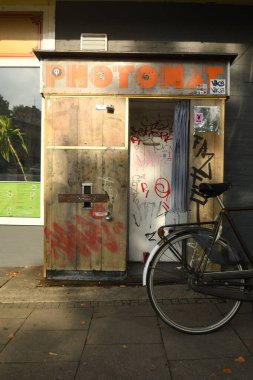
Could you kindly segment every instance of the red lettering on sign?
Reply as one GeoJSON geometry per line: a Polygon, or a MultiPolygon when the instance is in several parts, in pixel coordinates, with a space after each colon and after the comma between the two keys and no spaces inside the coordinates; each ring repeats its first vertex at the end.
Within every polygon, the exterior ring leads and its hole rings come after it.
{"type": "Polygon", "coordinates": [[[134,65],[123,65],[118,67],[119,77],[119,87],[122,88],[128,88],[129,86],[129,75],[132,71],[133,73],[135,69],[134,65]]]}
{"type": "Polygon", "coordinates": [[[87,87],[88,83],[88,76],[87,78],[88,73],[88,69],[87,65],[76,65],[78,64],[75,65],[67,66],[67,75],[66,73],[67,79],[67,86],[72,87],[80,87],[84,88],[87,87]]]}
{"type": "Polygon", "coordinates": [[[59,65],[51,64],[46,66],[46,84],[50,87],[55,87],[56,85],[56,81],[58,81],[62,79],[65,75],[65,71],[63,66],[59,65]]]}
{"type": "Polygon", "coordinates": [[[184,66],[178,66],[174,67],[166,66],[162,66],[160,72],[160,83],[162,88],[168,88],[172,86],[176,88],[184,88],[184,66]]]}
{"type": "Polygon", "coordinates": [[[151,88],[155,86],[158,80],[158,73],[154,67],[148,65],[144,65],[140,67],[139,67],[136,74],[136,81],[138,85],[142,88],[147,88],[145,89],[151,88]]]}
{"type": "Polygon", "coordinates": [[[207,73],[208,77],[208,86],[210,86],[210,80],[218,78],[218,75],[224,73],[224,68],[220,66],[214,67],[210,66],[202,69],[204,73],[207,73]]]}
{"type": "Polygon", "coordinates": [[[45,78],[44,76],[45,87],[44,92],[48,88],[51,92],[53,88],[58,88],[64,92],[69,88],[73,92],[75,88],[81,90],[85,93],[96,93],[96,88],[104,89],[104,93],[112,91],[117,94],[117,88],[120,93],[124,93],[125,88],[127,93],[131,93],[135,94],[148,92],[151,88],[153,93],[159,93],[166,94],[168,89],[170,89],[169,93],[173,93],[173,89],[183,90],[190,90],[195,89],[204,84],[209,87],[210,85],[210,80],[219,79],[226,80],[227,74],[225,66],[213,66],[192,64],[161,64],[157,63],[151,64],[109,62],[98,64],[94,62],[74,63],[60,62],[60,64],[56,63],[48,63],[44,65],[45,78]]]}
{"type": "Polygon", "coordinates": [[[195,68],[191,74],[186,85],[186,88],[194,88],[198,85],[200,84],[204,84],[204,81],[198,69],[195,68]]]}
{"type": "Polygon", "coordinates": [[[103,88],[109,86],[112,82],[113,78],[113,74],[112,72],[107,66],[103,65],[98,65],[94,67],[91,74],[91,79],[94,85],[97,87],[103,88]]]}

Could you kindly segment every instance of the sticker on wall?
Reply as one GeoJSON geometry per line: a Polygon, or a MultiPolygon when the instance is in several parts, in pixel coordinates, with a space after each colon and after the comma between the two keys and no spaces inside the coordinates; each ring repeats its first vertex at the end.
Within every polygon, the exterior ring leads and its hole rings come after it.
{"type": "Polygon", "coordinates": [[[40,182],[0,182],[0,217],[28,217],[35,218],[40,217],[40,182]]]}
{"type": "Polygon", "coordinates": [[[226,93],[226,80],[224,79],[211,79],[210,82],[210,94],[215,95],[225,95],[226,93]]]}
{"type": "Polygon", "coordinates": [[[195,106],[194,109],[194,132],[214,132],[219,133],[220,127],[220,107],[218,106],[195,106]]]}

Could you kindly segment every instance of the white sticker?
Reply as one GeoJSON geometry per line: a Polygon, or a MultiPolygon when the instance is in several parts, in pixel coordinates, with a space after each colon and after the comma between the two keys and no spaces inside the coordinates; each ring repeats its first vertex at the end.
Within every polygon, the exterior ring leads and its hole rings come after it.
{"type": "Polygon", "coordinates": [[[226,80],[224,79],[211,79],[210,82],[210,94],[217,95],[227,94],[226,93],[226,80]]]}

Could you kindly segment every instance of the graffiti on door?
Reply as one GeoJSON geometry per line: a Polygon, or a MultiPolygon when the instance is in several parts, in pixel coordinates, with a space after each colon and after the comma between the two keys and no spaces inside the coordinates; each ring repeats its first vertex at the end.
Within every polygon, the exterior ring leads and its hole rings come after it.
{"type": "Polygon", "coordinates": [[[86,211],[84,215],[77,215],[70,220],[66,220],[60,224],[56,222],[52,223],[52,228],[45,227],[45,235],[47,243],[51,246],[53,256],[58,259],[60,255],[67,255],[69,259],[75,260],[76,255],[76,251],[80,254],[87,257],[95,253],[99,254],[101,252],[102,234],[103,236],[103,245],[110,251],[116,255],[120,250],[117,237],[124,231],[124,224],[118,221],[113,220],[109,223],[104,220],[104,216],[106,212],[106,206],[99,204],[94,204],[92,210],[86,211]]]}
{"type": "Polygon", "coordinates": [[[130,158],[130,209],[129,213],[130,257],[134,254],[133,260],[138,260],[147,249],[147,243],[152,242],[157,239],[156,233],[157,227],[165,222],[165,216],[170,210],[170,187],[172,160],[172,144],[173,140],[172,123],[172,118],[168,116],[167,110],[161,113],[153,112],[147,110],[144,116],[135,115],[132,120],[132,126],[130,123],[130,148],[131,153],[130,158]]]}
{"type": "Polygon", "coordinates": [[[190,176],[192,177],[192,186],[191,191],[190,200],[196,204],[196,220],[200,222],[200,206],[204,206],[208,200],[199,192],[198,188],[200,183],[205,180],[212,180],[213,176],[212,169],[212,164],[214,156],[214,153],[210,152],[208,146],[208,142],[206,138],[196,134],[194,137],[192,151],[193,149],[193,155],[196,160],[194,164],[191,168],[190,176]]]}

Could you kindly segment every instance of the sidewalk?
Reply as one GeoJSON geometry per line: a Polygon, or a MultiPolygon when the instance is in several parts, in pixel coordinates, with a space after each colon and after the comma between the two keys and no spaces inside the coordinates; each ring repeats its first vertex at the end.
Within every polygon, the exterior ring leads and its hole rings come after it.
{"type": "Polygon", "coordinates": [[[146,289],[139,285],[75,286],[50,286],[42,277],[42,267],[33,268],[0,268],[0,380],[8,380],[129,380],[144,380],[148,379],[171,380],[221,380],[225,379],[252,380],[253,376],[253,316],[250,304],[245,304],[229,326],[215,333],[199,336],[191,336],[177,332],[163,324],[155,315],[147,298],[146,289]]]}

